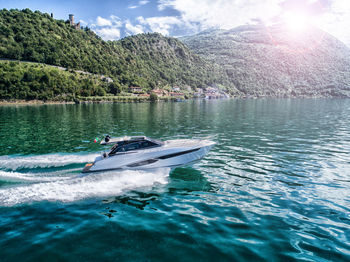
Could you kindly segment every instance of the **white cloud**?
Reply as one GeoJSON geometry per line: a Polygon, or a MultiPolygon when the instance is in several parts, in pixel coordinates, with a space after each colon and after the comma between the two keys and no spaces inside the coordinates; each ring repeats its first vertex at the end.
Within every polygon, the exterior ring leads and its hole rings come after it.
{"type": "Polygon", "coordinates": [[[117,16],[113,15],[111,15],[110,18],[114,27],[121,27],[123,23],[121,19],[117,16]]]}
{"type": "Polygon", "coordinates": [[[120,38],[120,30],[118,28],[110,27],[102,27],[104,28],[95,29],[94,31],[99,35],[105,40],[116,40],[120,38]]]}
{"type": "Polygon", "coordinates": [[[147,0],[143,0],[139,1],[139,3],[140,7],[141,5],[145,5],[149,3],[151,1],[147,0]]]}
{"type": "Polygon", "coordinates": [[[142,26],[141,25],[137,25],[135,26],[131,24],[129,20],[128,19],[125,23],[125,28],[126,32],[128,35],[132,35],[144,33],[144,30],[142,26]]]}
{"type": "Polygon", "coordinates": [[[123,25],[123,23],[120,18],[114,15],[112,15],[108,18],[109,19],[98,16],[94,22],[90,23],[90,28],[94,31],[105,40],[116,40],[120,38],[121,34],[120,29],[123,25]]]}
{"type": "Polygon", "coordinates": [[[297,1],[287,0],[216,0],[159,0],[158,9],[161,11],[168,8],[177,10],[180,14],[180,18],[183,23],[187,25],[199,24],[199,30],[203,30],[214,27],[224,29],[230,29],[237,26],[248,23],[252,20],[258,19],[264,22],[268,22],[285,11],[284,6],[293,5],[302,8],[319,8],[313,15],[315,15],[315,24],[322,29],[334,35],[343,41],[350,45],[350,31],[345,29],[350,27],[350,0],[330,0],[326,1],[320,0],[301,0],[297,1]]]}
{"type": "Polygon", "coordinates": [[[330,7],[330,11],[323,15],[320,22],[320,27],[326,31],[330,33],[341,40],[350,47],[350,30],[347,29],[350,28],[350,4],[349,0],[333,0],[330,7]]]}
{"type": "Polygon", "coordinates": [[[111,26],[112,24],[112,22],[110,20],[103,18],[99,16],[98,16],[96,20],[96,24],[99,26],[111,26]]]}
{"type": "Polygon", "coordinates": [[[127,8],[129,9],[135,9],[147,4],[151,1],[148,0],[143,0],[139,1],[137,5],[132,5],[127,8]]]}
{"type": "MultiPolygon", "coordinates": [[[[92,29],[102,37],[107,40],[114,39],[118,36],[120,37],[120,30],[124,29],[127,35],[143,33],[144,32],[158,32],[164,35],[170,35],[176,32],[196,33],[209,28],[213,28],[230,29],[240,25],[250,23],[257,20],[267,23],[272,21],[281,14],[298,5],[307,9],[316,7],[314,11],[309,14],[314,16],[314,24],[324,30],[332,34],[350,46],[350,30],[346,30],[350,25],[350,0],[267,0],[263,1],[259,0],[158,0],[158,10],[172,9],[179,12],[178,16],[145,17],[141,16],[136,19],[136,24],[128,19],[122,20],[118,17],[113,15],[108,18],[97,17],[96,21],[90,24],[92,29]]],[[[140,0],[133,6],[129,6],[129,8],[136,8],[149,3],[149,0],[140,0]]]]}
{"type": "Polygon", "coordinates": [[[86,26],[89,24],[85,21],[80,19],[80,21],[79,21],[81,25],[82,26],[86,26]]]}
{"type": "Polygon", "coordinates": [[[179,26],[183,24],[183,21],[176,17],[171,16],[155,17],[153,17],[145,18],[141,16],[136,19],[141,23],[139,24],[141,24],[149,28],[151,32],[156,32],[160,33],[164,35],[169,35],[171,29],[175,26],[179,26]]]}
{"type": "Polygon", "coordinates": [[[263,1],[257,0],[220,0],[216,1],[206,0],[160,0],[158,7],[159,10],[163,10],[167,8],[172,8],[180,12],[182,20],[188,23],[200,23],[202,28],[205,29],[212,27],[217,27],[223,29],[228,29],[240,25],[245,24],[251,20],[258,18],[264,20],[266,20],[278,15],[281,10],[280,4],[283,0],[267,0],[263,1]]]}

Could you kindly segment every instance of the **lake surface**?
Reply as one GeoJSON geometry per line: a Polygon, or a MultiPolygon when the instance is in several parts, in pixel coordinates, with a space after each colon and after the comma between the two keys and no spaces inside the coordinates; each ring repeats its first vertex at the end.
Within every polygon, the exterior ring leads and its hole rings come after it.
{"type": "Polygon", "coordinates": [[[0,106],[0,261],[237,261],[350,261],[350,100],[334,99],[247,99],[249,100],[191,101],[180,103],[102,104],[30,106],[0,106]],[[218,143],[205,158],[191,167],[159,170],[155,172],[135,171],[110,172],[82,176],[80,172],[86,162],[93,160],[103,149],[92,141],[106,134],[113,136],[132,135],[144,135],[165,140],[175,138],[210,137],[218,143]]]}

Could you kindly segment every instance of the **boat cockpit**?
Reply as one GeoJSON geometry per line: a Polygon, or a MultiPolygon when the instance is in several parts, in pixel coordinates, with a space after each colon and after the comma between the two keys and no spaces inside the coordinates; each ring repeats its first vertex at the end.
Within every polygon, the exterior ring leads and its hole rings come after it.
{"type": "Polygon", "coordinates": [[[164,143],[161,141],[156,140],[145,137],[123,137],[125,138],[120,138],[112,139],[115,141],[106,141],[105,145],[106,144],[114,144],[109,153],[108,154],[109,156],[114,155],[118,153],[132,151],[136,150],[140,150],[152,148],[162,146],[164,143]]]}

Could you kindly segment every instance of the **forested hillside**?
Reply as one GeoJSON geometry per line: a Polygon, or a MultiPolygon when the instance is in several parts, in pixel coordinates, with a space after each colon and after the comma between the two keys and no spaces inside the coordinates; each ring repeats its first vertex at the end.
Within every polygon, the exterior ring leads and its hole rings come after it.
{"type": "Polygon", "coordinates": [[[197,35],[181,38],[195,53],[220,64],[227,74],[231,81],[239,91],[247,96],[257,97],[261,96],[276,97],[350,97],[350,49],[334,37],[316,28],[311,27],[307,31],[295,34],[282,25],[276,25],[268,28],[262,25],[247,25],[228,30],[216,30],[203,32],[197,35]]]}
{"type": "MultiPolygon", "coordinates": [[[[104,41],[88,28],[75,29],[66,21],[52,19],[49,14],[44,14],[38,11],[33,12],[29,9],[21,10],[10,10],[2,9],[0,13],[0,58],[5,58],[36,62],[60,66],[70,69],[77,69],[97,74],[101,74],[111,77],[114,81],[115,88],[120,91],[125,90],[130,86],[141,86],[147,90],[168,85],[188,85],[192,87],[203,87],[213,84],[223,84],[234,92],[234,86],[228,82],[225,74],[218,68],[193,53],[181,42],[174,38],[168,38],[156,33],[152,34],[142,34],[125,38],[119,41],[104,41]]],[[[103,87],[105,92],[109,92],[108,88],[103,87]]]]}
{"type": "Polygon", "coordinates": [[[107,92],[116,94],[115,86],[113,83],[109,83],[97,75],[79,73],[72,71],[67,71],[47,65],[32,63],[24,63],[12,61],[0,61],[0,98],[9,100],[14,99],[45,100],[58,101],[62,100],[67,101],[72,101],[84,96],[104,96],[107,92]]]}

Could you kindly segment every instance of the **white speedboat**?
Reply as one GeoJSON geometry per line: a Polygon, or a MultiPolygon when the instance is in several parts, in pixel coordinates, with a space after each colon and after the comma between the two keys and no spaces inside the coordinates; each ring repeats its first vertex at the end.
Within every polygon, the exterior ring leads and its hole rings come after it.
{"type": "Polygon", "coordinates": [[[113,145],[109,152],[105,152],[100,156],[96,157],[95,162],[86,164],[82,172],[84,173],[123,169],[151,169],[167,167],[173,168],[186,165],[201,159],[207,154],[215,142],[209,140],[189,139],[184,139],[161,141],[142,136],[123,137],[113,138],[107,137],[100,143],[103,145],[113,145]]]}

